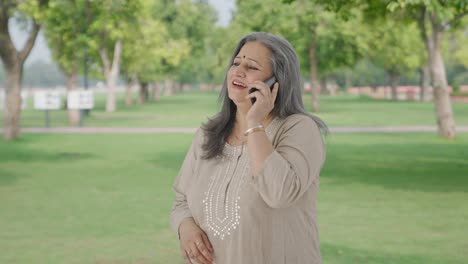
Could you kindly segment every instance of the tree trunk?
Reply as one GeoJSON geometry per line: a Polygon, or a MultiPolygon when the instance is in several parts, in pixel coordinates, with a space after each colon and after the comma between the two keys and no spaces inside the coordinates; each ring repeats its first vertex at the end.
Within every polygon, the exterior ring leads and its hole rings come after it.
{"type": "MultiPolygon", "coordinates": [[[[78,109],[69,109],[67,110],[68,114],[68,120],[69,126],[79,126],[80,122],[80,110],[78,109]]],[[[65,74],[66,80],[66,85],[67,93],[68,93],[76,89],[77,77],[77,73],[75,70],[74,72],[65,74]]]]}
{"type": "Polygon", "coordinates": [[[116,109],[116,95],[115,89],[117,78],[119,73],[120,59],[122,48],[121,40],[117,40],[114,46],[114,52],[112,64],[111,64],[109,59],[105,48],[100,48],[99,51],[101,58],[103,62],[105,75],[106,79],[107,89],[106,112],[114,112],[116,109]]]}
{"type": "Polygon", "coordinates": [[[351,71],[349,70],[345,70],[345,91],[349,91],[348,90],[351,86],[351,71]]]}
{"type": "Polygon", "coordinates": [[[125,106],[128,107],[132,107],[133,105],[133,92],[134,88],[138,83],[138,76],[137,74],[133,74],[131,78],[127,78],[127,86],[125,90],[125,106]]]}
{"type": "Polygon", "coordinates": [[[430,69],[428,65],[426,64],[424,65],[423,65],[419,68],[420,76],[420,101],[428,101],[429,97],[430,81],[430,69]]]}
{"type": "Polygon", "coordinates": [[[328,78],[324,77],[320,79],[320,93],[323,94],[329,94],[329,91],[327,85],[327,79],[328,78]]]}
{"type": "Polygon", "coordinates": [[[174,82],[174,84],[173,89],[176,94],[179,93],[180,93],[182,85],[181,84],[179,81],[178,81],[174,82]]]}
{"type": "Polygon", "coordinates": [[[451,103],[449,94],[447,90],[447,84],[445,68],[441,52],[441,45],[443,34],[442,30],[433,20],[433,31],[431,40],[433,41],[433,52],[431,55],[431,64],[430,66],[432,75],[434,100],[437,120],[438,130],[439,135],[446,138],[451,139],[455,138],[456,134],[455,127],[455,122],[453,116],[451,103]]]}
{"type": "Polygon", "coordinates": [[[392,100],[397,101],[398,99],[398,91],[397,91],[400,78],[400,75],[397,73],[393,71],[389,71],[388,74],[389,74],[389,78],[392,94],[392,100]]]}
{"type": "Polygon", "coordinates": [[[20,126],[19,128],[21,109],[21,86],[23,66],[24,63],[34,45],[40,26],[33,19],[33,27],[21,51],[17,51],[10,36],[8,27],[9,15],[8,6],[2,6],[5,10],[0,11],[0,57],[6,73],[5,101],[3,125],[4,137],[7,140],[12,140],[18,138],[20,134],[20,126]]]}
{"type": "Polygon", "coordinates": [[[142,82],[140,86],[139,93],[139,102],[140,104],[144,104],[148,102],[149,96],[149,86],[148,82],[142,82]]]}
{"type": "Polygon", "coordinates": [[[6,69],[7,76],[6,77],[6,83],[4,115],[4,138],[7,140],[11,140],[15,139],[19,137],[20,129],[19,124],[20,120],[21,108],[21,90],[22,70],[22,66],[18,65],[10,69],[6,69]]]}
{"type": "Polygon", "coordinates": [[[158,102],[160,99],[160,88],[159,83],[155,82],[152,84],[153,90],[152,99],[154,102],[158,102]]]}
{"type": "Polygon", "coordinates": [[[312,40],[309,46],[309,50],[310,72],[310,80],[312,99],[311,97],[312,110],[315,112],[319,112],[319,101],[320,87],[318,79],[317,70],[317,66],[318,62],[316,56],[316,44],[315,39],[312,39],[312,40]]]}
{"type": "Polygon", "coordinates": [[[171,78],[169,78],[165,80],[164,89],[164,95],[168,96],[173,94],[174,82],[171,78]]]}
{"type": "Polygon", "coordinates": [[[429,32],[427,23],[429,16],[428,12],[425,6],[421,7],[417,18],[418,26],[421,38],[424,44],[426,49],[426,53],[427,57],[425,61],[426,61],[422,67],[422,73],[421,71],[422,76],[421,85],[421,97],[420,95],[422,101],[426,100],[429,96],[428,95],[428,91],[431,84],[431,67],[432,57],[434,46],[433,40],[429,37],[429,32]]]}
{"type": "Polygon", "coordinates": [[[131,76],[133,77],[127,77],[127,82],[125,93],[125,106],[128,107],[132,107],[133,105],[133,100],[132,95],[134,83],[134,79],[136,75],[131,76]]]}
{"type": "Polygon", "coordinates": [[[125,106],[129,108],[133,106],[132,89],[132,83],[127,83],[125,94],[125,106]]]}

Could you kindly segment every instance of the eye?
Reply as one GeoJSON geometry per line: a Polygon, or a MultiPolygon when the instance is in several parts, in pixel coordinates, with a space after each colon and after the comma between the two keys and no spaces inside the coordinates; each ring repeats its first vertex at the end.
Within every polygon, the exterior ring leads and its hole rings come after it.
{"type": "Polygon", "coordinates": [[[234,66],[238,66],[241,64],[238,62],[233,62],[232,65],[234,66]]]}
{"type": "Polygon", "coordinates": [[[257,70],[259,69],[254,66],[249,66],[248,68],[252,70],[257,70]]]}

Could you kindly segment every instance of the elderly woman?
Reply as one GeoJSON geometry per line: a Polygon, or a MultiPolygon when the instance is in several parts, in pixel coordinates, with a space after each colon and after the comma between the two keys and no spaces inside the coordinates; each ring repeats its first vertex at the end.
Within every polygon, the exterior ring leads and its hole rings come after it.
{"type": "Polygon", "coordinates": [[[176,196],[171,213],[171,225],[179,236],[181,253],[187,263],[248,264],[266,263],[271,264],[281,263],[290,264],[321,263],[315,203],[320,171],[325,160],[325,147],[321,135],[327,132],[327,126],[318,118],[305,112],[302,101],[302,82],[297,55],[291,45],[283,38],[268,33],[256,32],[242,38],[233,53],[221,93],[222,110],[198,130],[174,184],[176,196]],[[277,80],[272,86],[263,81],[277,80]]]}

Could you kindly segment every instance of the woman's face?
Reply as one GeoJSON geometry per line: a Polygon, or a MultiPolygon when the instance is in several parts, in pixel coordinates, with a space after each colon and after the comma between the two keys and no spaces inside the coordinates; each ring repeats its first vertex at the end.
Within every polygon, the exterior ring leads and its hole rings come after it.
{"type": "Polygon", "coordinates": [[[270,58],[271,54],[270,50],[262,44],[258,42],[247,42],[241,49],[234,59],[233,63],[230,68],[227,74],[227,79],[228,95],[231,100],[233,100],[236,105],[240,103],[250,102],[250,99],[244,99],[248,93],[250,84],[255,81],[263,81],[269,79],[272,75],[272,71],[270,58]]]}

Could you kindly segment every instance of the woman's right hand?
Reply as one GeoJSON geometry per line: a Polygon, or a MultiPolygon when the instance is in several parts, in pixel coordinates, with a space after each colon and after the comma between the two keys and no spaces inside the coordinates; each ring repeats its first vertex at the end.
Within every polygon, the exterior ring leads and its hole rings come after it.
{"type": "Polygon", "coordinates": [[[190,217],[183,220],[179,226],[179,230],[180,246],[181,252],[187,264],[212,264],[213,260],[213,249],[211,244],[207,236],[201,228],[194,222],[193,218],[190,217]]]}

